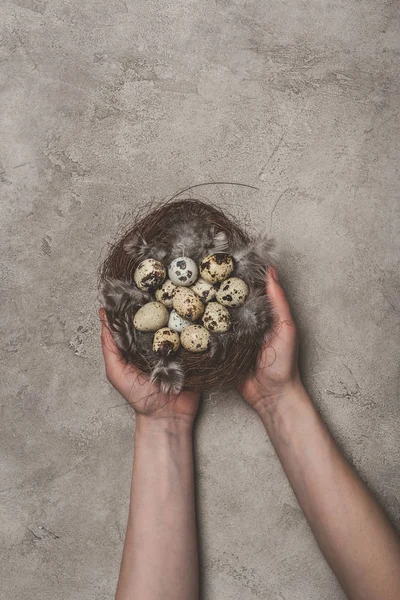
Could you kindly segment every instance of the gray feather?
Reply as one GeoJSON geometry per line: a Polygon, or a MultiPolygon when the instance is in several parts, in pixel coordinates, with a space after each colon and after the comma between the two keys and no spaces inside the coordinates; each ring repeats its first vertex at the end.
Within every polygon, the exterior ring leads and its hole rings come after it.
{"type": "Polygon", "coordinates": [[[201,221],[197,220],[192,220],[189,222],[180,222],[177,226],[172,228],[173,240],[169,254],[171,259],[181,256],[187,256],[198,262],[208,254],[225,251],[228,246],[228,241],[225,232],[216,230],[214,226],[205,229],[201,221]]]}
{"type": "Polygon", "coordinates": [[[235,270],[234,275],[243,279],[248,282],[251,286],[255,286],[261,289],[265,284],[266,274],[268,267],[276,262],[276,256],[274,252],[275,242],[265,234],[257,237],[251,244],[240,246],[234,249],[232,253],[235,260],[235,270]]]}
{"type": "Polygon", "coordinates": [[[149,380],[153,383],[158,383],[162,392],[166,394],[179,394],[183,388],[184,382],[184,372],[181,364],[175,361],[169,361],[162,359],[157,362],[153,369],[149,380]]]}
{"type": "Polygon", "coordinates": [[[226,233],[223,231],[214,232],[216,231],[214,230],[211,236],[211,245],[207,249],[207,253],[210,254],[219,253],[227,251],[228,247],[228,241],[226,233]]]}
{"type": "Polygon", "coordinates": [[[151,244],[147,243],[144,237],[139,233],[135,233],[130,239],[126,240],[123,247],[126,253],[130,256],[134,256],[139,261],[149,258],[153,258],[161,261],[167,256],[167,250],[164,244],[160,243],[156,244],[151,244]]]}
{"type": "Polygon", "coordinates": [[[247,339],[249,342],[261,333],[264,334],[270,326],[272,321],[272,313],[270,304],[266,295],[259,295],[248,299],[244,305],[232,310],[233,318],[233,328],[236,336],[243,340],[247,339]]]}
{"type": "Polygon", "coordinates": [[[98,298],[107,311],[120,314],[137,307],[141,306],[150,300],[151,296],[146,292],[141,291],[133,284],[126,280],[112,278],[108,278],[103,282],[98,298]]]}
{"type": "Polygon", "coordinates": [[[209,349],[210,356],[218,355],[218,360],[224,360],[228,351],[232,337],[231,333],[226,332],[224,333],[214,333],[210,336],[209,349]]]}

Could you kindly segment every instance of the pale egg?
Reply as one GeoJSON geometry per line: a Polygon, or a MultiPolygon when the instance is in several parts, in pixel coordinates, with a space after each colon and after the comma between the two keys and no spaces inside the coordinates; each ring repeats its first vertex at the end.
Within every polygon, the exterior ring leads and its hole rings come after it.
{"type": "Polygon", "coordinates": [[[155,331],[163,327],[167,324],[169,317],[169,313],[166,307],[161,302],[149,302],[141,307],[134,315],[133,323],[135,328],[140,331],[155,331]]]}
{"type": "Polygon", "coordinates": [[[172,261],[168,268],[168,273],[169,277],[173,284],[187,287],[191,285],[196,281],[198,274],[198,269],[197,265],[191,258],[182,256],[177,258],[172,261]]]}
{"type": "Polygon", "coordinates": [[[163,283],[166,277],[166,270],[164,266],[161,262],[151,258],[144,260],[139,264],[134,273],[134,280],[139,289],[146,291],[153,291],[163,283]]]}
{"type": "Polygon", "coordinates": [[[216,294],[217,301],[221,304],[228,307],[237,307],[243,305],[249,293],[249,287],[245,281],[239,278],[233,277],[222,282],[216,294]]]}
{"type": "Polygon", "coordinates": [[[179,333],[183,331],[184,328],[192,324],[191,323],[191,322],[186,319],[182,318],[175,310],[172,310],[169,316],[168,327],[173,330],[179,333]]]}
{"type": "Polygon", "coordinates": [[[220,282],[228,278],[234,269],[233,257],[229,254],[225,253],[215,253],[207,256],[200,262],[200,274],[203,279],[211,284],[220,282]]]}
{"type": "Polygon", "coordinates": [[[167,356],[177,351],[180,345],[180,341],[179,334],[168,327],[164,327],[156,331],[153,340],[153,348],[154,352],[161,356],[167,356]]]}
{"type": "Polygon", "coordinates": [[[203,325],[210,331],[219,333],[226,332],[230,327],[231,323],[231,319],[229,311],[223,306],[217,302],[214,301],[207,304],[202,318],[203,325]]]}
{"type": "Polygon", "coordinates": [[[171,280],[167,279],[162,285],[163,286],[155,291],[155,297],[157,301],[163,304],[168,307],[172,307],[173,295],[175,291],[177,286],[173,284],[171,280]]]}
{"type": "Polygon", "coordinates": [[[205,351],[208,348],[210,335],[208,331],[200,325],[194,324],[185,328],[181,335],[181,343],[183,347],[187,350],[191,352],[197,353],[205,351]]]}
{"type": "Polygon", "coordinates": [[[177,287],[173,297],[173,307],[180,316],[190,321],[195,321],[201,316],[204,310],[204,306],[199,297],[190,289],[183,287],[177,287]]]}
{"type": "Polygon", "coordinates": [[[206,303],[215,298],[216,294],[216,290],[211,283],[207,282],[201,278],[199,278],[194,285],[189,288],[194,291],[197,296],[202,300],[202,302],[206,303]]]}

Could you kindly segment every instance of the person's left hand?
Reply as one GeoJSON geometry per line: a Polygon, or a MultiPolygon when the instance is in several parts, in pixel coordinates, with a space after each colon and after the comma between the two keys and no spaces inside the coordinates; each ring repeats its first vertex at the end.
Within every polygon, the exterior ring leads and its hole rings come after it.
{"type": "Polygon", "coordinates": [[[199,395],[193,392],[183,391],[178,395],[171,395],[162,393],[156,384],[152,384],[146,376],[141,374],[131,365],[124,361],[119,350],[114,341],[104,308],[100,308],[98,312],[102,323],[101,340],[107,379],[134,409],[136,413],[149,417],[157,418],[180,419],[186,421],[193,422],[199,403],[199,395]]]}

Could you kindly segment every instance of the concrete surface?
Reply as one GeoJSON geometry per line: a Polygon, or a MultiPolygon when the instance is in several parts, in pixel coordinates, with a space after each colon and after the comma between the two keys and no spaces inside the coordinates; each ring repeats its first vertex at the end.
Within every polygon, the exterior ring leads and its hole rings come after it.
{"type": "MultiPolygon", "coordinates": [[[[143,201],[168,195],[185,186],[207,181],[237,181],[258,186],[260,191],[224,186],[200,189],[201,193],[255,226],[267,225],[279,241],[281,270],[302,334],[302,362],[307,387],[343,449],[398,523],[400,518],[398,366],[399,314],[399,221],[398,188],[399,34],[398,5],[392,1],[231,1],[15,0],[0,3],[1,41],[1,345],[2,389],[1,420],[0,562],[1,600],[106,600],[113,598],[126,522],[134,430],[132,413],[105,380],[99,344],[96,295],[96,270],[110,240],[143,201]]],[[[342,600],[344,596],[320,554],[257,417],[233,394],[206,399],[196,429],[196,454],[204,600],[342,600]]]]}

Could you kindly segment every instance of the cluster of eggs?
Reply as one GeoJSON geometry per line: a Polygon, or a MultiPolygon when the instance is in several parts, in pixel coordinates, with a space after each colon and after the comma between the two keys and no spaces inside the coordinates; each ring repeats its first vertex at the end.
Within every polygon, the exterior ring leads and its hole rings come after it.
{"type": "Polygon", "coordinates": [[[142,306],[134,316],[133,324],[137,330],[145,332],[154,332],[153,351],[162,356],[167,356],[177,351],[180,345],[188,351],[196,353],[206,351],[209,345],[210,332],[221,333],[228,331],[231,325],[231,317],[228,308],[241,306],[245,301],[249,293],[249,287],[245,281],[236,277],[229,277],[234,269],[234,259],[229,253],[216,253],[205,257],[198,266],[191,258],[183,256],[173,260],[167,270],[161,261],[150,258],[143,260],[138,266],[134,274],[134,280],[139,289],[154,293],[155,299],[142,306]]]}

